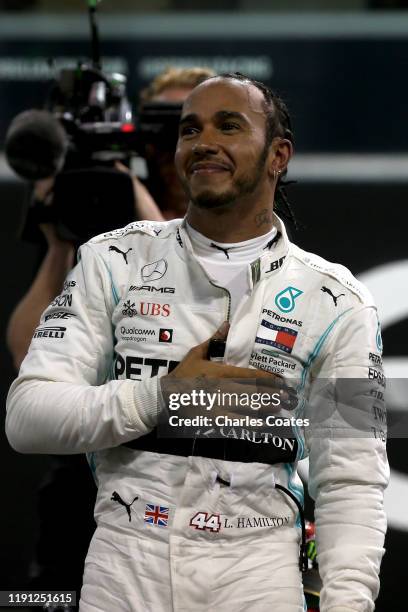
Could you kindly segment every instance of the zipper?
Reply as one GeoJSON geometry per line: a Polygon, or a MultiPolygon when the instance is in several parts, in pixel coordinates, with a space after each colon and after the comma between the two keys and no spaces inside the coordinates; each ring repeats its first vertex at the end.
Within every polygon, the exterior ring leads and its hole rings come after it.
{"type": "MultiPolygon", "coordinates": [[[[222,290],[227,296],[228,300],[228,304],[226,318],[227,321],[230,322],[231,308],[231,294],[227,288],[219,286],[214,283],[209,278],[209,283],[213,286],[217,288],[222,290]]],[[[225,462],[226,458],[226,449],[227,441],[225,438],[223,441],[223,459],[225,462]]],[[[195,444],[195,439],[194,437],[192,452],[192,454],[194,454],[195,444]]]]}
{"type": "Polygon", "coordinates": [[[231,294],[228,289],[225,288],[217,285],[210,280],[211,279],[208,279],[210,284],[215,287],[222,290],[227,295],[228,299],[228,304],[226,317],[226,321],[230,322],[231,308],[231,294]]]}

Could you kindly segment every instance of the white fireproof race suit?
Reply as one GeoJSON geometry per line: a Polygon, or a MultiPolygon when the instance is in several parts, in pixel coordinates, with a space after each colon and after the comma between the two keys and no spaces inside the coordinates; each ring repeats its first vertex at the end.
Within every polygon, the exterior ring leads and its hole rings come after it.
{"type": "MultiPolygon", "coordinates": [[[[372,612],[379,585],[378,576],[386,527],[382,496],[389,477],[383,430],[383,409],[376,408],[369,434],[338,436],[337,431],[351,431],[336,411],[323,407],[323,435],[314,434],[307,426],[297,428],[292,439],[271,434],[259,437],[247,427],[220,427],[220,439],[201,446],[202,440],[171,440],[157,436],[158,381],[184,357],[189,349],[209,338],[229,315],[228,291],[213,284],[194,255],[183,222],[176,220],[164,223],[138,222],[95,238],[81,248],[80,261],[67,277],[63,291],[43,314],[17,380],[12,385],[8,399],[7,434],[12,447],[23,453],[87,453],[99,488],[95,511],[97,527],[87,555],[80,611],[219,612],[302,612],[303,600],[298,562],[299,520],[297,505],[274,484],[286,487],[302,502],[302,488],[295,471],[298,459],[310,455],[310,492],[315,497],[318,560],[323,583],[320,609],[324,612],[372,612]]],[[[262,368],[282,375],[309,398],[318,380],[361,379],[372,385],[372,404],[380,400],[384,382],[381,372],[381,339],[376,310],[369,294],[344,266],[332,264],[289,243],[282,221],[275,217],[278,236],[257,261],[248,266],[251,294],[235,310],[227,340],[224,361],[237,366],[262,368]]]]}

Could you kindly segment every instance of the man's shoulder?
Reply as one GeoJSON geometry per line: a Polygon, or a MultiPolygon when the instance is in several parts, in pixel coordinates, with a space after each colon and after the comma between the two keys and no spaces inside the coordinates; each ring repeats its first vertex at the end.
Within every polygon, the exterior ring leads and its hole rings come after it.
{"type": "Polygon", "coordinates": [[[372,296],[366,287],[359,281],[355,277],[348,268],[341,264],[331,262],[316,254],[304,250],[297,246],[292,244],[292,255],[309,269],[324,277],[336,280],[340,285],[350,293],[358,297],[359,301],[366,305],[372,305],[374,302],[372,296]]]}
{"type": "Polygon", "coordinates": [[[96,236],[89,241],[89,244],[99,244],[107,241],[118,240],[128,237],[143,235],[161,239],[174,234],[181,223],[181,219],[174,219],[170,221],[136,221],[129,224],[124,227],[112,230],[96,236]]]}

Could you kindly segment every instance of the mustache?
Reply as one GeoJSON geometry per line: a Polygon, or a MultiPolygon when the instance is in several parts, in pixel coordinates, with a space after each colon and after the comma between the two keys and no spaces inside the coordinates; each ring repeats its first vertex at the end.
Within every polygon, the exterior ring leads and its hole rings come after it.
{"type": "Polygon", "coordinates": [[[232,171],[233,167],[231,163],[223,159],[218,158],[213,156],[204,154],[204,155],[195,156],[193,160],[190,163],[188,167],[189,171],[193,170],[207,164],[211,165],[218,166],[227,170],[232,171]]]}

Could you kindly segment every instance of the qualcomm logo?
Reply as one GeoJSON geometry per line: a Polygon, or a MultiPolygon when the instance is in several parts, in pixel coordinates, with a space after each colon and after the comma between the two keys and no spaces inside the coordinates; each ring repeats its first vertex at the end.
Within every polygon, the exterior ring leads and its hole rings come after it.
{"type": "Polygon", "coordinates": [[[300,296],[304,292],[294,287],[290,286],[279,292],[275,298],[275,303],[281,312],[287,313],[292,311],[295,306],[295,302],[296,298],[300,296]]]}

